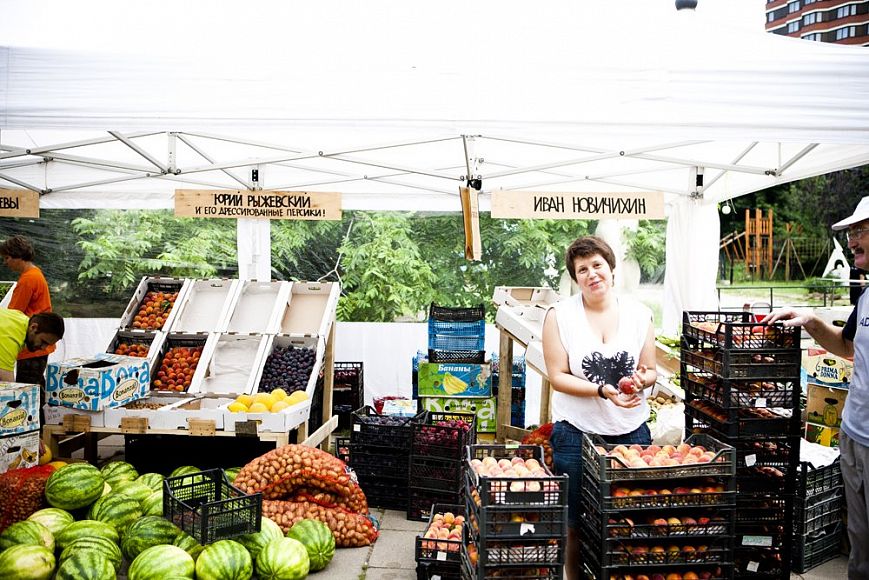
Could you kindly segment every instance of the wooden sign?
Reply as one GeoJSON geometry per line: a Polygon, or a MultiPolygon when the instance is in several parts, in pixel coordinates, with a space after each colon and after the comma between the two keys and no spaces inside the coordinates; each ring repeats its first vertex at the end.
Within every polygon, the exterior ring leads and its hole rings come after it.
{"type": "Polygon", "coordinates": [[[189,431],[191,436],[214,436],[216,429],[216,423],[214,420],[198,419],[188,419],[188,425],[189,431]]]}
{"type": "Polygon", "coordinates": [[[76,432],[83,433],[90,432],[91,424],[91,418],[87,416],[72,414],[63,416],[63,427],[65,432],[69,433],[76,432]]]}
{"type": "Polygon", "coordinates": [[[20,189],[13,190],[0,188],[0,217],[39,218],[39,193],[30,190],[20,189]]]}
{"type": "Polygon", "coordinates": [[[481,242],[479,220],[479,214],[478,191],[465,187],[461,187],[460,190],[465,238],[465,256],[467,260],[478,261],[481,259],[481,242]]]}
{"type": "Polygon", "coordinates": [[[219,190],[180,190],[175,190],[175,217],[211,218],[231,218],[306,220],[342,220],[341,194],[336,192],[297,192],[275,191],[219,190]]]}
{"type": "Polygon", "coordinates": [[[120,424],[121,432],[125,434],[143,434],[147,433],[149,425],[148,418],[142,417],[123,417],[120,424]]]}
{"type": "Polygon", "coordinates": [[[638,192],[634,193],[620,192],[590,193],[539,192],[529,191],[504,191],[494,190],[491,195],[491,217],[496,218],[584,219],[602,219],[606,218],[627,219],[664,219],[664,192],[638,192]]]}

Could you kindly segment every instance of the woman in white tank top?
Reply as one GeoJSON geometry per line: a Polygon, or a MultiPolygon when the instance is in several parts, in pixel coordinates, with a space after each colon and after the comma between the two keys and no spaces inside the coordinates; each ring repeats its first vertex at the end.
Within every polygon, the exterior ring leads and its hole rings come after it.
{"type": "Polygon", "coordinates": [[[649,416],[649,408],[646,402],[645,389],[654,385],[657,377],[652,316],[649,308],[628,296],[617,296],[613,290],[613,273],[615,257],[611,248],[604,240],[594,236],[585,236],[573,242],[566,252],[566,265],[569,273],[580,289],[580,294],[556,303],[547,313],[543,331],[543,349],[548,378],[553,388],[551,405],[554,427],[550,440],[556,472],[568,475],[568,538],[565,557],[565,578],[572,580],[580,576],[580,517],[582,438],[584,433],[600,435],[606,442],[648,445],[652,441],[646,422],[649,416]],[[625,376],[633,390],[632,394],[621,393],[618,384],[625,376]]]}

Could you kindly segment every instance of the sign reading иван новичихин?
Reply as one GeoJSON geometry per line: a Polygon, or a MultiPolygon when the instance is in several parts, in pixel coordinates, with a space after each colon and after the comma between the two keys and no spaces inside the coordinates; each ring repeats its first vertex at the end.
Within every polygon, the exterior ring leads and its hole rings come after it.
{"type": "Polygon", "coordinates": [[[634,192],[580,193],[517,191],[496,191],[491,192],[491,217],[496,218],[586,219],[601,219],[605,218],[628,219],[664,219],[664,201],[663,192],[634,192]]]}

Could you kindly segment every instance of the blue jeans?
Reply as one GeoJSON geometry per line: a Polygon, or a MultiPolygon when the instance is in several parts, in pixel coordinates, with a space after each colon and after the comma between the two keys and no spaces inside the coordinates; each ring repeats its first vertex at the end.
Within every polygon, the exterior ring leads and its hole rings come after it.
{"type": "MultiPolygon", "coordinates": [[[[559,421],[554,425],[550,440],[552,449],[554,469],[557,475],[568,475],[568,527],[575,529],[579,529],[582,479],[582,450],[583,432],[566,421],[559,421]]],[[[632,444],[651,445],[651,435],[647,424],[643,423],[640,427],[629,433],[621,435],[601,436],[604,441],[609,444],[632,444]]]]}

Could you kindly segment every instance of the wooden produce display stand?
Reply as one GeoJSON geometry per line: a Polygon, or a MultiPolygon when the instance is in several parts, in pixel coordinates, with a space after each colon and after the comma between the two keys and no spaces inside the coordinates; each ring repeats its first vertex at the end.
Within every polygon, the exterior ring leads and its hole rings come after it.
{"type": "Polygon", "coordinates": [[[143,408],[139,405],[113,407],[92,411],[57,405],[46,405],[46,423],[42,430],[43,441],[55,457],[69,457],[73,450],[84,448],[86,460],[96,461],[98,440],[113,435],[178,435],[196,437],[249,437],[281,446],[289,443],[291,434],[295,431],[295,442],[311,446],[328,445],[331,433],[337,426],[338,418],[332,416],[332,392],[334,377],[335,310],[340,289],[336,282],[258,282],[234,280],[182,280],[183,288],[167,321],[168,332],[132,331],[128,326],[152,279],[144,278],[135,294],[108,349],[115,349],[119,338],[140,337],[147,346],[153,381],[160,361],[170,345],[202,344],[202,352],[193,380],[186,392],[151,391],[147,397],[134,402],[151,402],[143,408]],[[231,413],[225,408],[238,395],[256,393],[268,355],[275,349],[290,347],[315,350],[315,363],[305,390],[309,399],[276,413],[231,413]],[[308,421],[321,369],[323,378],[322,425],[313,433],[308,433],[308,421]]]}

